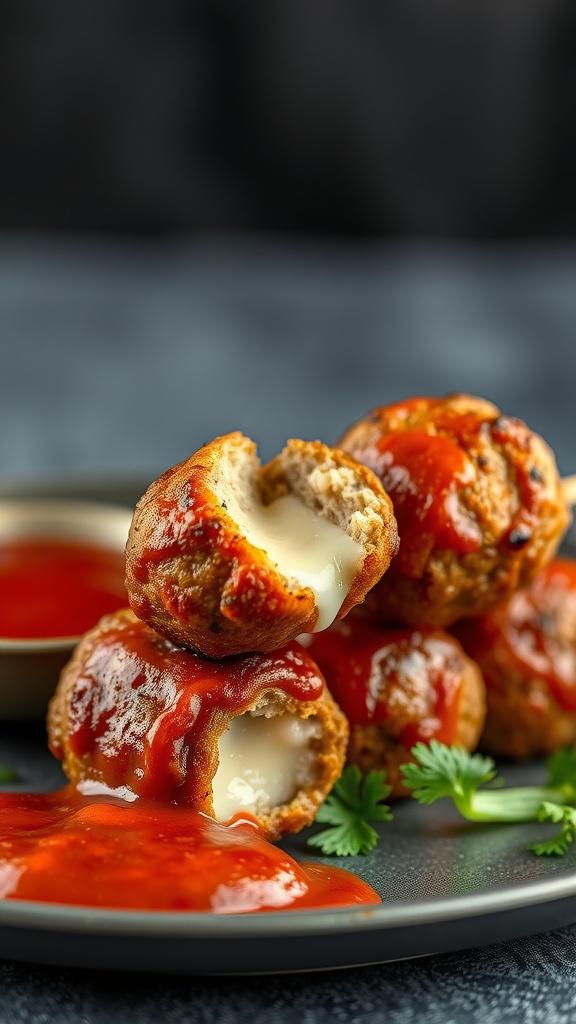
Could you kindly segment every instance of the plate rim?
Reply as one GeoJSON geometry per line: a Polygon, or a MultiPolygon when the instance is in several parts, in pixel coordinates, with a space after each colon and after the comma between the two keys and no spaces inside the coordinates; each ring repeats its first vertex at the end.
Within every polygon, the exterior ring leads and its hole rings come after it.
{"type": "Polygon", "coordinates": [[[119,935],[152,938],[166,936],[177,938],[271,938],[298,935],[303,931],[318,934],[382,930],[387,931],[405,927],[428,926],[531,908],[576,896],[576,867],[572,866],[552,877],[482,889],[476,892],[387,901],[384,896],[381,904],[349,908],[308,909],[224,914],[189,911],[147,911],[112,909],[36,901],[4,899],[0,903],[0,927],[22,927],[48,931],[119,935]]]}

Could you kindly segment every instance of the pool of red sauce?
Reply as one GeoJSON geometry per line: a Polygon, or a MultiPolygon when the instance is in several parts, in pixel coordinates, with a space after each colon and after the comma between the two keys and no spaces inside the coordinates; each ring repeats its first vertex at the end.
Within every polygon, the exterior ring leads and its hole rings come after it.
{"type": "Polygon", "coordinates": [[[126,605],[127,597],[124,584],[125,564],[123,552],[78,541],[56,538],[16,538],[0,542],[0,636],[9,639],[42,639],[79,636],[94,625],[101,616],[126,605]]]}
{"type": "Polygon", "coordinates": [[[87,797],[71,786],[50,794],[0,793],[0,898],[116,909],[147,911],[189,911],[225,914],[367,906],[381,903],[380,897],[366,882],[339,867],[299,862],[264,839],[253,819],[238,816],[225,826],[189,808],[140,799],[130,802],[111,796],[87,797]]]}
{"type": "MultiPolygon", "coordinates": [[[[222,664],[174,646],[126,611],[100,627],[94,650],[86,657],[76,702],[71,703],[68,742],[82,768],[82,782],[50,794],[0,793],[0,898],[140,911],[192,911],[222,914],[366,906],[382,902],[376,892],[360,878],[339,868],[318,863],[301,863],[265,839],[255,819],[243,814],[223,825],[188,804],[201,805],[207,787],[214,707],[240,712],[275,683],[297,699],[315,700],[325,685],[314,663],[296,642],[271,654],[231,658],[222,664]]],[[[52,740],[53,753],[59,754],[58,743],[52,740]]]]}

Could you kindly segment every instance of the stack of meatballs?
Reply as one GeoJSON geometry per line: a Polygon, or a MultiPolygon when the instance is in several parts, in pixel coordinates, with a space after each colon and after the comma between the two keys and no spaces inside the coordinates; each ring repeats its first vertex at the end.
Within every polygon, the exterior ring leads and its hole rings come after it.
{"type": "Polygon", "coordinates": [[[62,676],[48,714],[49,744],[75,784],[184,802],[216,817],[215,780],[232,718],[289,716],[304,746],[295,761],[294,779],[258,805],[237,803],[238,811],[251,811],[272,840],[309,824],[345,763],[386,770],[394,795],[405,795],[400,769],[415,742],[437,740],[506,757],[534,757],[576,739],[576,571],[556,553],[571,518],[553,454],[540,436],[484,399],[461,394],[441,398],[415,398],[378,408],[349,428],[333,449],[319,442],[290,441],[280,456],[261,467],[253,442],[238,432],[216,439],[153,483],[136,507],[126,551],[127,588],[131,609],[108,618],[83,639],[62,676]]]}
{"type": "Polygon", "coordinates": [[[399,542],[391,501],[375,474],[351,457],[319,442],[289,441],[281,454],[263,467],[252,440],[236,432],[217,438],[152,483],[135,508],[126,550],[126,584],[131,607],[105,617],[83,637],[62,673],[48,712],[48,744],[71,782],[85,794],[162,800],[189,807],[229,824],[239,815],[253,817],[267,838],[274,840],[309,825],[345,764],[349,728],[316,663],[297,640],[299,633],[326,625],[362,601],[388,568],[399,542]]]}

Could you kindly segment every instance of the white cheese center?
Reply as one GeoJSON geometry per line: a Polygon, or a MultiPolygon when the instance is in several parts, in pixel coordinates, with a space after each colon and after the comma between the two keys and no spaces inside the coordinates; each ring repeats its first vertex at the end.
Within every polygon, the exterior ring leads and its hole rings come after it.
{"type": "Polygon", "coordinates": [[[219,740],[219,765],[213,780],[213,808],[218,820],[225,822],[240,811],[256,814],[269,812],[273,807],[289,803],[303,786],[310,785],[314,776],[315,752],[311,747],[311,741],[320,735],[320,725],[315,718],[303,720],[289,713],[278,714],[272,717],[256,716],[247,713],[234,719],[219,740]]]}
{"type": "Polygon", "coordinates": [[[292,495],[286,495],[267,505],[255,504],[247,514],[233,498],[226,497],[226,509],[251,544],[264,550],[283,575],[295,578],[301,587],[309,587],[313,590],[319,613],[315,631],[323,630],[333,622],[349,590],[363,553],[362,547],[341,528],[313,511],[292,495]]]}

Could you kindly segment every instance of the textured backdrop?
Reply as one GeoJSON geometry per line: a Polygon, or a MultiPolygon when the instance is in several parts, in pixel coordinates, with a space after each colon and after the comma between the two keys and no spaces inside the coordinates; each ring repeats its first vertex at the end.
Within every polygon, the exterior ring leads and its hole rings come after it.
{"type": "Polygon", "coordinates": [[[576,360],[576,245],[523,247],[411,246],[399,243],[323,246],[317,242],[210,237],[159,243],[28,240],[22,236],[0,240],[0,476],[20,479],[54,474],[145,473],[166,469],[218,434],[239,428],[256,440],[265,459],[276,453],[289,435],[334,443],[344,428],[374,405],[417,394],[466,390],[493,399],[504,411],[527,420],[555,448],[562,473],[576,471],[572,421],[576,360]]]}

